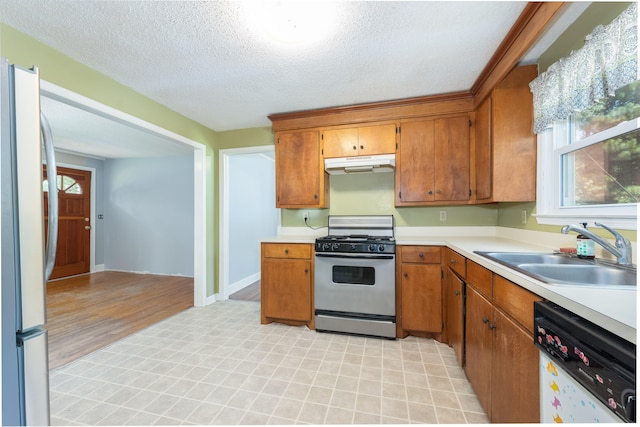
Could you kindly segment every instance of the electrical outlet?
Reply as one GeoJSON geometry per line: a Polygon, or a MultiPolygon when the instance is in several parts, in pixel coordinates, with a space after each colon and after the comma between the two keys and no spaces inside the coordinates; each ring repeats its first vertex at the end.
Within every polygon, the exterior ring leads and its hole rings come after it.
{"type": "Polygon", "coordinates": [[[442,221],[447,221],[447,211],[440,211],[439,214],[439,220],[442,221]]]}
{"type": "Polygon", "coordinates": [[[309,212],[303,212],[303,218],[304,222],[307,222],[309,218],[309,212]]]}
{"type": "Polygon", "coordinates": [[[527,222],[527,210],[525,209],[524,208],[521,212],[521,220],[522,224],[526,224],[527,222]]]}

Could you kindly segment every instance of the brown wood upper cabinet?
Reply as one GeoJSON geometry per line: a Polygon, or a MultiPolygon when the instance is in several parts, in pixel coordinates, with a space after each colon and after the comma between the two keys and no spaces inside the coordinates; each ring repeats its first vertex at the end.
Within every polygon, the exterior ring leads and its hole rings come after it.
{"type": "Polygon", "coordinates": [[[515,67],[493,90],[490,95],[475,110],[475,203],[522,201],[535,201],[536,185],[536,140],[532,132],[533,112],[532,96],[528,85],[537,75],[537,65],[515,67]]]}
{"type": "Polygon", "coordinates": [[[319,131],[315,130],[278,131],[275,136],[276,176],[276,208],[302,208],[306,207],[323,208],[329,207],[329,176],[324,171],[324,166],[322,157],[319,131]]]}
{"type": "Polygon", "coordinates": [[[395,189],[396,189],[395,206],[403,206],[441,204],[467,204],[470,199],[470,121],[468,114],[463,116],[426,119],[427,120],[405,122],[401,124],[399,145],[396,155],[395,189]]]}
{"type": "Polygon", "coordinates": [[[360,127],[330,129],[326,129],[322,131],[323,149],[323,154],[324,158],[348,157],[355,156],[385,154],[393,154],[396,150],[396,124],[388,124],[360,127]]]}

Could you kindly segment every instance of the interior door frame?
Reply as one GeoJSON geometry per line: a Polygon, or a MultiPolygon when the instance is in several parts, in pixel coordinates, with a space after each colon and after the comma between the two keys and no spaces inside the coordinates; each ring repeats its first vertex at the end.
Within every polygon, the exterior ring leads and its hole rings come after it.
{"type": "MultiPolygon", "coordinates": [[[[219,275],[218,279],[219,287],[218,297],[222,300],[228,299],[231,292],[229,280],[229,247],[230,243],[229,228],[230,209],[229,196],[229,165],[230,157],[238,155],[269,153],[275,153],[275,145],[265,145],[263,146],[256,146],[219,150],[219,165],[220,171],[219,190],[220,198],[219,239],[219,275]]],[[[278,230],[281,226],[281,215],[278,213],[278,230]]]]}
{"type": "MultiPolygon", "coordinates": [[[[91,173],[90,192],[90,224],[92,225],[90,231],[90,273],[98,272],[104,270],[104,263],[99,268],[95,262],[96,238],[96,206],[96,174],[97,170],[93,167],[81,166],[63,162],[56,162],[56,165],[64,168],[88,171],[91,173]]],[[[44,166],[46,163],[42,162],[44,166]]]]}
{"type": "MultiPolygon", "coordinates": [[[[207,166],[206,146],[205,145],[121,111],[41,79],[40,85],[41,96],[45,96],[90,112],[117,122],[125,124],[146,132],[168,138],[179,144],[188,146],[193,149],[194,159],[194,306],[203,306],[216,301],[214,297],[207,298],[207,260],[213,260],[215,256],[215,249],[211,249],[207,254],[207,237],[214,239],[213,230],[208,230],[207,224],[206,195],[206,180],[207,170],[212,169],[207,166]]],[[[213,272],[215,268],[212,261],[211,271],[213,272]]],[[[215,207],[214,201],[211,209],[215,207]]],[[[93,214],[96,209],[91,209],[93,214]]],[[[210,215],[213,217],[213,210],[210,215]]]]}

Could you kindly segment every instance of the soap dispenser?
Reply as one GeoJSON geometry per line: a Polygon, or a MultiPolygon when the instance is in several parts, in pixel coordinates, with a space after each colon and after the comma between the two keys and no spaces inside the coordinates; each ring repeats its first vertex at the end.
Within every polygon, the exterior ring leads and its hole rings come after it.
{"type": "MultiPolygon", "coordinates": [[[[578,234],[576,242],[576,249],[578,258],[590,259],[594,259],[595,255],[595,244],[592,239],[587,236],[582,234],[578,234]]],[[[584,228],[587,229],[587,223],[581,223],[584,228]]]]}

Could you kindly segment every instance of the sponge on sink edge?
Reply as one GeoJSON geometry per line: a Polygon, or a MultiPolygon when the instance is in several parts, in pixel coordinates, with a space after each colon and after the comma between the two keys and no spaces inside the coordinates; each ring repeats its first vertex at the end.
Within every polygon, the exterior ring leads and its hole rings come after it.
{"type": "Polygon", "coordinates": [[[576,254],[577,253],[577,249],[574,247],[567,247],[563,248],[559,248],[559,252],[562,253],[576,254]]]}

